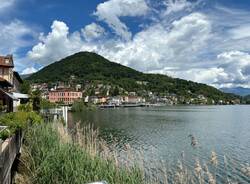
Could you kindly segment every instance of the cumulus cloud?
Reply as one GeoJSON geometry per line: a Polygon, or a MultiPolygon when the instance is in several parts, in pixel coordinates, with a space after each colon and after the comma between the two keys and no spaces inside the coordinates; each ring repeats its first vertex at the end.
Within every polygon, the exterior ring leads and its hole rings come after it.
{"type": "Polygon", "coordinates": [[[137,69],[141,71],[148,72],[152,70],[158,70],[164,68],[165,66],[172,67],[190,65],[194,61],[196,61],[200,51],[205,45],[210,36],[211,27],[210,23],[204,15],[199,13],[193,13],[178,20],[173,22],[171,26],[173,28],[168,29],[160,23],[153,25],[142,31],[134,35],[134,39],[129,42],[116,44],[114,48],[103,49],[99,51],[102,54],[110,59],[115,61],[137,69]],[[188,55],[190,57],[185,57],[188,55]]]}
{"type": "Polygon", "coordinates": [[[15,1],[16,0],[0,0],[0,14],[4,12],[9,8],[14,5],[15,1]]]}
{"type": "Polygon", "coordinates": [[[247,86],[250,87],[250,70],[249,72],[250,64],[250,54],[245,52],[237,51],[228,51],[230,52],[225,52],[218,55],[217,57],[221,64],[218,67],[223,69],[224,73],[224,75],[218,77],[218,84],[224,84],[228,86],[241,85],[247,86]]]}
{"type": "Polygon", "coordinates": [[[43,65],[46,65],[52,62],[67,56],[76,52],[80,51],[82,46],[83,46],[83,40],[82,40],[80,32],[69,33],[69,29],[67,25],[63,22],[55,20],[52,25],[51,28],[51,32],[47,35],[45,36],[42,32],[39,38],[39,43],[32,48],[32,50],[28,52],[28,58],[43,65]]]}
{"type": "Polygon", "coordinates": [[[87,41],[89,41],[99,38],[105,34],[105,32],[104,28],[99,25],[95,23],[92,23],[90,24],[84,27],[86,28],[82,29],[82,33],[84,37],[87,41]]]}
{"type": "Polygon", "coordinates": [[[131,17],[147,15],[146,14],[149,8],[148,7],[145,0],[139,0],[135,1],[133,0],[110,0],[105,2],[98,5],[97,8],[96,12],[94,13],[99,19],[100,20],[104,21],[115,31],[117,35],[121,36],[122,38],[126,40],[130,40],[132,35],[125,23],[123,23],[120,19],[120,17],[131,16],[131,17]]]}
{"type": "Polygon", "coordinates": [[[32,40],[35,38],[36,34],[34,30],[29,26],[22,22],[18,20],[15,20],[11,22],[6,24],[7,23],[1,23],[0,21],[0,53],[14,53],[20,48],[28,46],[32,44],[32,40]],[[32,38],[27,41],[28,40],[24,38],[27,37],[32,38]]]}
{"type": "MultiPolygon", "coordinates": [[[[108,37],[110,29],[105,29],[96,23],[91,23],[79,31],[71,32],[65,22],[57,21],[53,22],[49,33],[42,33],[39,38],[39,42],[28,52],[28,58],[31,60],[41,64],[46,65],[79,51],[93,51],[113,61],[136,69],[145,72],[166,74],[171,76],[209,84],[217,87],[250,86],[250,54],[246,51],[250,49],[249,25],[245,19],[249,13],[245,12],[233,11],[220,7],[214,12],[216,16],[209,11],[205,13],[189,11],[177,17],[170,21],[167,21],[161,16],[163,11],[159,12],[160,16],[143,27],[141,31],[132,34],[126,24],[120,20],[121,17],[132,16],[145,16],[150,9],[144,0],[135,1],[129,0],[110,0],[103,3],[99,4],[95,13],[99,20],[106,22],[122,39],[118,37],[108,37]],[[233,20],[229,23],[223,20],[224,13],[233,20]],[[234,20],[234,15],[238,15],[236,20],[234,20]]],[[[195,4],[185,0],[168,0],[164,9],[165,15],[192,9],[197,5],[198,1],[195,4]]]]}
{"type": "Polygon", "coordinates": [[[92,43],[85,42],[78,32],[70,34],[69,29],[65,23],[57,21],[54,21],[51,27],[52,31],[46,36],[42,35],[40,38],[40,42],[28,53],[29,58],[45,65],[51,62],[62,58],[70,54],[83,50],[94,51],[106,57],[111,60],[137,69],[141,71],[147,72],[160,69],[167,65],[171,66],[190,65],[193,60],[196,60],[197,54],[203,47],[210,36],[211,26],[205,15],[198,13],[194,13],[173,22],[169,30],[160,23],[155,24],[140,32],[134,35],[134,38],[130,41],[125,42],[117,40],[110,40],[102,42],[102,44],[92,43]],[[187,59],[186,55],[190,55],[187,59]],[[182,61],[185,57],[185,62],[182,61]]]}
{"type": "Polygon", "coordinates": [[[193,6],[194,5],[190,2],[186,0],[168,0],[164,1],[164,4],[167,8],[165,12],[164,11],[164,15],[168,15],[172,13],[178,12],[186,9],[191,9],[193,6]]]}
{"type": "Polygon", "coordinates": [[[250,38],[250,24],[245,24],[247,25],[241,25],[229,30],[229,32],[230,36],[234,39],[241,39],[250,38]]]}
{"type": "Polygon", "coordinates": [[[38,70],[33,67],[29,67],[25,69],[21,72],[22,75],[31,74],[37,72],[37,71],[38,70]]]}

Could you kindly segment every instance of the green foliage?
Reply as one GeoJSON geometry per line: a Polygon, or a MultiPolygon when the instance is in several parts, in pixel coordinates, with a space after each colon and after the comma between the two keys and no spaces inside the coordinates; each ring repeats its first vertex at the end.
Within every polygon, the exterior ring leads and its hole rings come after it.
{"type": "Polygon", "coordinates": [[[110,90],[110,95],[113,96],[118,96],[120,93],[119,89],[116,85],[116,87],[110,90]]]}
{"type": "MultiPolygon", "coordinates": [[[[213,87],[207,85],[179,79],[172,78],[165,75],[155,74],[145,74],[119,64],[111,62],[101,56],[94,53],[86,52],[80,52],[52,64],[44,68],[38,72],[34,74],[28,78],[29,81],[42,83],[43,82],[51,83],[60,81],[65,82],[69,82],[72,75],[76,76],[74,82],[80,83],[102,81],[102,83],[111,84],[114,86],[118,86],[130,92],[135,91],[141,91],[143,90],[155,92],[156,94],[160,94],[164,95],[169,94],[174,94],[188,98],[202,94],[206,97],[214,100],[217,102],[220,100],[230,100],[235,99],[240,97],[233,95],[224,93],[213,87]],[[148,83],[146,84],[140,85],[136,81],[144,81],[148,83]]],[[[115,94],[119,94],[119,91],[116,90],[112,92],[115,94]]],[[[95,91],[90,91],[89,94],[93,95],[95,91]]]]}
{"type": "MultiPolygon", "coordinates": [[[[7,130],[9,133],[7,137],[14,134],[18,129],[25,129],[30,125],[36,124],[40,124],[43,120],[40,115],[39,115],[35,112],[31,111],[29,112],[21,111],[19,112],[9,113],[1,115],[0,118],[0,125],[3,126],[7,126],[7,130]]],[[[2,136],[6,138],[6,132],[4,132],[2,136]]]]}
{"type": "Polygon", "coordinates": [[[85,110],[96,110],[97,108],[95,105],[91,104],[86,104],[82,101],[78,100],[80,101],[75,101],[72,105],[71,111],[74,112],[81,112],[85,110]]]}
{"type": "Polygon", "coordinates": [[[11,136],[11,131],[8,129],[4,129],[6,130],[2,130],[0,133],[0,140],[4,140],[11,136]]]}
{"type": "Polygon", "coordinates": [[[24,81],[21,85],[20,88],[20,92],[26,94],[30,94],[31,93],[31,89],[29,81],[25,80],[24,81]]]}
{"type": "Polygon", "coordinates": [[[18,107],[18,111],[29,112],[33,110],[33,107],[31,102],[28,103],[19,105],[18,107]]]}
{"type": "Polygon", "coordinates": [[[3,105],[3,101],[1,99],[0,102],[0,112],[2,112],[6,111],[7,107],[6,105],[3,105]]]}
{"type": "Polygon", "coordinates": [[[33,110],[38,111],[42,108],[40,107],[41,105],[41,91],[39,90],[34,90],[36,91],[32,91],[31,94],[31,98],[33,109],[33,110]]]}
{"type": "Polygon", "coordinates": [[[43,109],[49,109],[56,108],[57,104],[55,103],[53,103],[45,99],[41,99],[40,102],[40,108],[43,109]]]}
{"type": "Polygon", "coordinates": [[[83,101],[75,101],[72,105],[72,110],[71,108],[72,112],[81,112],[87,109],[87,107],[84,103],[83,101]]]}
{"type": "Polygon", "coordinates": [[[138,184],[143,183],[142,178],[143,178],[141,172],[135,168],[131,168],[131,170],[120,168],[118,169],[113,161],[102,160],[99,156],[92,156],[79,146],[80,145],[69,143],[63,143],[60,138],[57,131],[52,126],[52,124],[43,124],[29,128],[25,135],[25,151],[29,153],[28,165],[31,183],[42,184],[67,184],[72,183],[77,184],[90,183],[90,182],[106,180],[110,184],[138,184]]]}
{"type": "Polygon", "coordinates": [[[248,96],[244,96],[242,99],[242,102],[245,104],[250,104],[250,95],[246,95],[248,96]]]}

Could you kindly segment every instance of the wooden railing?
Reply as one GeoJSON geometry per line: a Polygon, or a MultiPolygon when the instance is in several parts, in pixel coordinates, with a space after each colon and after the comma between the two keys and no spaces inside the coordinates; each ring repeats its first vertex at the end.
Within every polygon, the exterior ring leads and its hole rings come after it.
{"type": "Polygon", "coordinates": [[[0,142],[0,183],[3,184],[9,184],[11,183],[12,167],[15,160],[18,155],[19,155],[21,148],[23,136],[23,134],[21,130],[18,130],[15,135],[14,135],[3,142],[0,142]]]}

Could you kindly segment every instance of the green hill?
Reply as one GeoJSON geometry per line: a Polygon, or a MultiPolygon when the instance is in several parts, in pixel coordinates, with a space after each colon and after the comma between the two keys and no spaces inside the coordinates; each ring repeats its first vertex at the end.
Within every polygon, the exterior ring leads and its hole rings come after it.
{"type": "Polygon", "coordinates": [[[221,100],[229,100],[237,98],[237,96],[229,94],[224,93],[213,87],[207,85],[185,80],[174,78],[169,77],[165,75],[155,74],[145,74],[128,67],[112,62],[97,54],[88,52],[80,52],[49,65],[44,68],[36,73],[35,73],[26,79],[37,83],[47,82],[45,83],[52,83],[60,81],[69,82],[74,75],[74,82],[81,83],[100,81],[107,84],[118,86],[128,91],[150,91],[160,95],[169,94],[175,94],[179,96],[190,97],[199,95],[203,95],[208,98],[216,101],[221,100]]]}

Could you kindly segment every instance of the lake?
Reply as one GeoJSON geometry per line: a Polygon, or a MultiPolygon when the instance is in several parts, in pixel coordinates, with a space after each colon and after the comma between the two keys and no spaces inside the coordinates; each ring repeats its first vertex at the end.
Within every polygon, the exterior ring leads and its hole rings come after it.
{"type": "MultiPolygon", "coordinates": [[[[118,140],[117,149],[122,152],[125,144],[129,144],[134,150],[139,149],[143,150],[148,167],[157,169],[161,167],[160,160],[168,167],[175,164],[180,158],[185,157],[185,165],[192,168],[197,157],[201,162],[208,162],[212,151],[216,152],[219,162],[223,164],[225,157],[228,165],[232,165],[228,169],[228,176],[232,175],[238,181],[242,183],[250,183],[250,178],[242,174],[242,168],[248,163],[250,163],[250,106],[242,106],[238,105],[236,106],[174,106],[156,107],[134,108],[101,109],[94,111],[88,111],[80,113],[74,113],[69,115],[70,121],[75,122],[81,121],[84,124],[92,123],[95,128],[99,128],[103,138],[110,142],[110,138],[118,140]],[[198,141],[196,148],[191,146],[190,134],[198,141]]],[[[219,168],[218,181],[224,182],[225,171],[220,164],[219,168]]]]}

